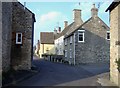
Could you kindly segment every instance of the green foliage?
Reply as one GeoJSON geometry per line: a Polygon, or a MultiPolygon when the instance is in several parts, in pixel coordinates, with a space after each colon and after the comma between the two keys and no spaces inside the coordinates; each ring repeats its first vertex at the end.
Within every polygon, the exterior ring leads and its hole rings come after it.
{"type": "Polygon", "coordinates": [[[120,58],[117,60],[116,61],[118,68],[117,68],[119,72],[120,70],[120,58]]]}

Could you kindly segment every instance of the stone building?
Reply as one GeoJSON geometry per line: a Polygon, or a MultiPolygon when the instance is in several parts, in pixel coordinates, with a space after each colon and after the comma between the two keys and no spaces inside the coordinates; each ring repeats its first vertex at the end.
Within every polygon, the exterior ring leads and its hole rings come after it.
{"type": "Polygon", "coordinates": [[[33,13],[28,9],[23,6],[20,2],[13,2],[12,5],[12,37],[11,52],[11,64],[13,68],[14,66],[14,69],[31,69],[31,63],[33,55],[33,37],[34,27],[35,17],[34,13],[33,13]]]}
{"type": "Polygon", "coordinates": [[[74,9],[73,12],[74,16],[73,20],[74,18],[74,22],[72,22],[72,23],[68,25],[68,22],[66,21],[64,21],[64,28],[62,32],[57,34],[55,32],[55,38],[54,43],[55,41],[55,50],[57,55],[64,55],[64,37],[66,33],[74,28],[76,28],[82,24],[83,22],[81,18],[81,10],[77,9],[74,9]]]}
{"type": "Polygon", "coordinates": [[[116,59],[117,61],[120,57],[120,1],[116,0],[114,0],[118,2],[113,2],[107,9],[106,11],[109,11],[110,15],[110,38],[111,36],[110,45],[110,80],[116,84],[120,86],[120,73],[117,68],[116,59]]]}
{"type": "Polygon", "coordinates": [[[0,6],[2,9],[1,8],[2,12],[1,11],[2,15],[1,14],[0,16],[2,16],[1,23],[2,21],[2,26],[0,34],[0,40],[1,38],[0,42],[2,45],[2,47],[0,49],[2,49],[0,52],[0,56],[3,56],[1,57],[2,59],[2,71],[8,71],[10,68],[11,52],[10,54],[11,50],[11,36],[12,32],[11,34],[12,28],[11,30],[12,24],[11,26],[12,22],[12,12],[11,14],[12,10],[11,6],[12,8],[12,3],[1,2],[0,6]]]}
{"type": "Polygon", "coordinates": [[[12,68],[16,70],[26,70],[31,69],[31,63],[33,50],[33,33],[34,29],[35,15],[29,10],[25,7],[19,2],[3,2],[0,4],[2,8],[2,40],[2,71],[5,72],[12,68]]]}
{"type": "Polygon", "coordinates": [[[52,32],[41,32],[40,35],[40,48],[39,53],[40,59],[42,56],[42,54],[55,54],[54,41],[54,33],[52,32]]]}
{"type": "Polygon", "coordinates": [[[91,18],[90,18],[85,22],[81,25],[76,28],[74,27],[67,32],[64,39],[65,59],[65,60],[69,62],[69,64],[79,64],[83,63],[81,64],[94,63],[109,63],[109,48],[110,50],[109,46],[110,46],[109,28],[98,16],[98,10],[95,6],[95,4],[93,4],[93,8],[91,10],[91,18]]]}

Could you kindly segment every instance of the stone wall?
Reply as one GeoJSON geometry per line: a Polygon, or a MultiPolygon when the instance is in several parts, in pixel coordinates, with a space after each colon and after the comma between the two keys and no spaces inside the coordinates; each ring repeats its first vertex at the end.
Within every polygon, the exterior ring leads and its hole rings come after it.
{"type": "Polygon", "coordinates": [[[119,41],[120,41],[120,33],[119,35],[120,31],[120,16],[119,18],[120,14],[120,4],[110,12],[110,31],[111,35],[109,36],[111,36],[110,47],[110,80],[117,84],[118,86],[118,83],[120,87],[120,75],[119,77],[120,74],[117,69],[117,64],[115,63],[116,59],[117,61],[119,57],[120,59],[120,45],[116,43],[119,41]]]}
{"type": "Polygon", "coordinates": [[[2,41],[1,40],[0,42],[2,42],[2,66],[2,70],[6,72],[7,71],[9,70],[10,66],[10,59],[11,55],[10,57],[11,52],[10,54],[11,48],[11,25],[12,21],[11,23],[12,17],[11,19],[12,15],[11,17],[12,13],[11,15],[12,10],[11,6],[13,5],[9,2],[4,2],[1,4],[0,5],[2,5],[2,34],[1,33],[0,36],[2,35],[2,41]]]}
{"type": "Polygon", "coordinates": [[[0,76],[2,72],[2,2],[0,2],[0,76]]]}
{"type": "Polygon", "coordinates": [[[12,19],[12,37],[11,56],[12,59],[11,60],[12,65],[14,69],[20,70],[23,69],[21,70],[31,69],[31,60],[32,58],[31,59],[32,54],[31,49],[32,51],[32,33],[34,30],[33,31],[33,26],[34,22],[33,15],[28,9],[24,9],[24,6],[21,6],[23,5],[17,2],[14,2],[12,6],[13,6],[12,19]],[[22,33],[22,44],[16,44],[16,33],[22,33]]]}
{"type": "Polygon", "coordinates": [[[65,45],[65,50],[67,50],[67,57],[65,57],[65,61],[68,61],[70,65],[71,64],[75,64],[74,58],[75,60],[74,53],[75,52],[74,49],[75,51],[74,47],[75,49],[74,45],[75,43],[74,42],[74,34],[69,37],[64,40],[67,41],[67,45],[65,45]],[[72,38],[72,42],[69,41],[71,41],[70,38],[72,38]],[[71,52],[71,56],[70,58],[70,54],[71,52]]]}
{"type": "Polygon", "coordinates": [[[108,47],[110,47],[110,43],[109,43],[110,41],[106,39],[106,35],[108,30],[109,30],[109,27],[107,25],[106,26],[104,22],[97,17],[91,19],[84,25],[83,26],[82,31],[84,28],[85,32],[85,42],[78,42],[78,31],[74,32],[76,33],[75,37],[76,35],[75,39],[76,37],[75,41],[76,39],[75,44],[75,50],[76,64],[77,64],[84,63],[82,64],[91,63],[109,63],[109,57],[110,59],[109,54],[110,56],[109,52],[110,48],[108,47]]]}

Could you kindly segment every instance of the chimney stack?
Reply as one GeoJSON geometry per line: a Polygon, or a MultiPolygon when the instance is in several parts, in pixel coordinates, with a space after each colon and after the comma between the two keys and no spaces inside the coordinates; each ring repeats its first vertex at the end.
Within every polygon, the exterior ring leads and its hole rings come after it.
{"type": "Polygon", "coordinates": [[[64,21],[64,27],[65,29],[68,25],[68,21],[64,21]]]}
{"type": "Polygon", "coordinates": [[[56,28],[54,28],[54,29],[54,33],[56,36],[57,32],[56,28]]]}
{"type": "Polygon", "coordinates": [[[81,16],[81,10],[77,9],[75,9],[73,10],[74,14],[73,12],[74,18],[74,22],[81,25],[83,22],[81,16]]]}
{"type": "Polygon", "coordinates": [[[61,27],[58,27],[58,33],[61,33],[61,27]]]}
{"type": "Polygon", "coordinates": [[[92,17],[97,17],[98,15],[98,10],[95,6],[95,4],[93,4],[93,8],[91,9],[91,13],[92,17]]]}

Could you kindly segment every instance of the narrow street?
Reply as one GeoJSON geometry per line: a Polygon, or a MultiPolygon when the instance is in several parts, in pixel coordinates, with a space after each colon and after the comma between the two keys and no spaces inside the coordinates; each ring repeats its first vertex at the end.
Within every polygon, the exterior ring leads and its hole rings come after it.
{"type": "Polygon", "coordinates": [[[36,75],[35,75],[28,79],[23,81],[16,85],[19,86],[100,86],[97,82],[97,80],[100,74],[103,73],[108,72],[109,70],[109,66],[107,65],[101,65],[103,64],[95,65],[87,65],[75,66],[71,66],[59,63],[49,62],[50,61],[39,60],[39,59],[34,57],[34,64],[38,67],[39,67],[40,72],[36,75]]]}

